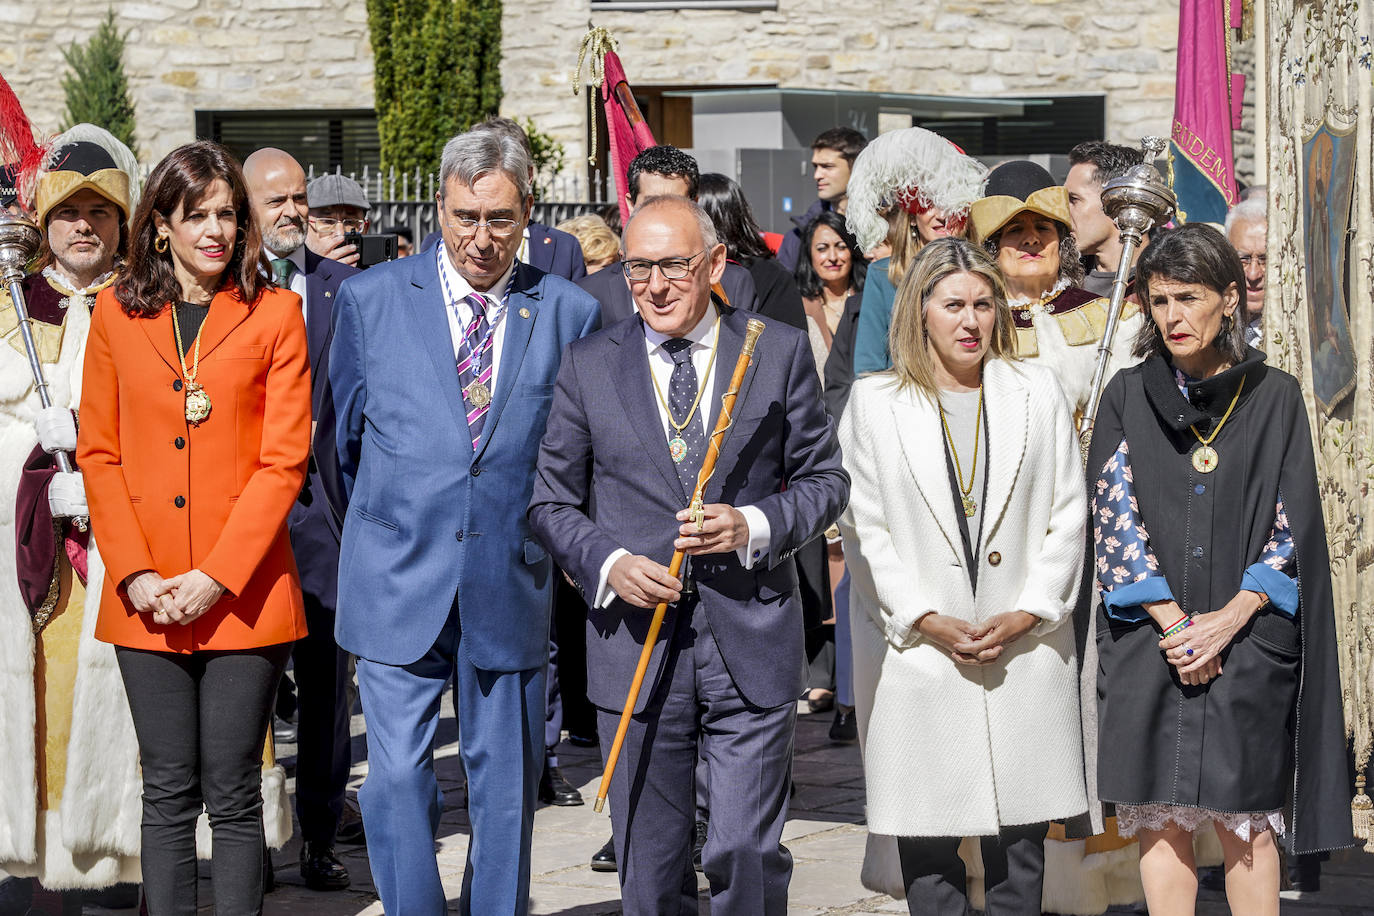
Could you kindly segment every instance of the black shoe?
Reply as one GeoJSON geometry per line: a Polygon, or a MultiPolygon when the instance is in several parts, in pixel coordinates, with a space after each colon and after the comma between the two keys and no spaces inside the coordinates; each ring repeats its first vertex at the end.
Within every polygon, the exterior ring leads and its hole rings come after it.
{"type": "Polygon", "coordinates": [[[591,858],[590,865],[591,870],[597,872],[616,872],[617,866],[613,838],[608,840],[591,858]]]}
{"type": "Polygon", "coordinates": [[[588,735],[575,734],[570,732],[567,740],[571,745],[581,748],[591,748],[599,746],[599,739],[595,732],[588,735]]]}
{"type": "Polygon", "coordinates": [[[336,843],[346,845],[363,845],[366,841],[364,821],[358,808],[346,800],[340,817],[335,836],[336,843]]]}
{"type": "Polygon", "coordinates": [[[275,742],[281,744],[295,744],[298,737],[297,727],[292,721],[275,716],[273,723],[273,737],[275,742]]]}
{"type": "Polygon", "coordinates": [[[562,775],[559,767],[550,765],[546,762],[539,784],[538,798],[541,802],[557,806],[579,806],[585,803],[579,790],[570,784],[562,775]]]}
{"type": "Polygon", "coordinates": [[[851,744],[857,741],[857,725],[854,707],[845,707],[837,704],[835,708],[835,715],[829,730],[829,737],[832,742],[844,744],[851,744]]]}
{"type": "Polygon", "coordinates": [[[336,856],[333,847],[322,843],[306,842],[302,848],[300,863],[300,873],[307,887],[316,891],[335,891],[347,888],[350,884],[350,878],[347,870],[336,856]]]}
{"type": "Polygon", "coordinates": [[[694,868],[697,872],[703,872],[702,856],[705,843],[706,844],[708,832],[708,823],[704,821],[697,821],[695,825],[693,849],[692,859],[694,868]]]}
{"type": "Polygon", "coordinates": [[[811,691],[807,691],[804,697],[810,713],[818,713],[830,711],[835,706],[835,697],[833,692],[828,690],[824,690],[819,697],[811,697],[811,691]]]}

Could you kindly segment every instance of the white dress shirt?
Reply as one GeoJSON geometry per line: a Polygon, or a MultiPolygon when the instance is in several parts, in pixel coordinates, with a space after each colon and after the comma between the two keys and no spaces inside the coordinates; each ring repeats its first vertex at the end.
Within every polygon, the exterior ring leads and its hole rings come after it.
{"type": "MultiPolygon", "coordinates": [[[[474,318],[472,308],[465,297],[473,293],[480,295],[487,301],[487,317],[492,335],[492,372],[489,385],[490,392],[495,393],[503,345],[505,311],[503,297],[512,278],[517,260],[513,261],[487,292],[477,292],[453,265],[441,240],[435,249],[441,278],[441,287],[445,292],[448,319],[456,364],[465,333],[474,318]]],[[[473,340],[474,346],[481,341],[473,340]]]]}
{"type": "MultiPolygon", "coordinates": [[[[700,422],[709,443],[711,430],[707,428],[712,414],[715,376],[718,365],[711,362],[718,331],[718,313],[713,309],[708,309],[696,326],[683,336],[691,341],[690,354],[702,395],[692,422],[700,422]]],[[[750,505],[734,507],[744,516],[748,533],[746,544],[735,551],[744,569],[751,569],[767,552],[771,531],[767,517],[756,507],[750,505]]],[[[662,346],[671,338],[642,323],[651,374],[659,392],[668,392],[675,363],[671,354],[662,346]]],[[[602,566],[594,606],[603,607],[615,599],[616,594],[609,584],[609,573],[615,562],[630,552],[622,548],[609,555],[602,566]]],[[[658,411],[662,424],[665,444],[678,434],[663,398],[656,396],[658,411]]]]}

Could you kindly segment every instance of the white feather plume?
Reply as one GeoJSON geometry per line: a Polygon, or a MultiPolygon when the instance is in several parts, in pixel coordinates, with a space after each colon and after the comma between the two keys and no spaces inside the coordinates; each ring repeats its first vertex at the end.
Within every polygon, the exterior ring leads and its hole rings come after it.
{"type": "Polygon", "coordinates": [[[884,133],[868,144],[855,160],[847,189],[846,222],[863,250],[870,250],[884,241],[889,227],[878,209],[915,198],[923,206],[935,207],[950,215],[965,215],[973,202],[979,198],[988,170],[978,161],[961,153],[949,141],[929,130],[913,127],[884,133]]]}

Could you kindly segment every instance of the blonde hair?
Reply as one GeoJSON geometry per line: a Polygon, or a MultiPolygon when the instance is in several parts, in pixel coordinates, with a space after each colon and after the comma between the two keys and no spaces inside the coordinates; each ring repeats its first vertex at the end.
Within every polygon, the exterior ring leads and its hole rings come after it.
{"type": "Polygon", "coordinates": [[[561,221],[555,228],[575,236],[581,247],[584,259],[589,264],[616,260],[619,254],[620,238],[610,228],[601,217],[595,214],[584,214],[561,221]]]}
{"type": "MultiPolygon", "coordinates": [[[[894,287],[900,285],[911,263],[927,244],[919,235],[914,217],[901,204],[893,204],[884,215],[889,225],[887,240],[891,251],[889,266],[887,272],[888,278],[894,287]]],[[[965,238],[967,229],[965,222],[952,237],[965,238]]]]}
{"type": "Polygon", "coordinates": [[[934,368],[935,357],[930,352],[925,320],[925,309],[938,283],[953,274],[970,273],[986,281],[992,291],[995,319],[986,359],[992,358],[1016,360],[1015,329],[1003,279],[995,263],[987,252],[963,239],[950,237],[938,239],[925,245],[914,259],[896,292],[889,332],[889,348],[892,359],[892,370],[901,388],[912,387],[933,401],[938,393],[934,368]]]}

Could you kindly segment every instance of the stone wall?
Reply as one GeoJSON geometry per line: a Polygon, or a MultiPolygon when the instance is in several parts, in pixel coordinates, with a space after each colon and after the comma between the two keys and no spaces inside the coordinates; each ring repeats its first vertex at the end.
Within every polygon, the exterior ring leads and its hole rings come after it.
{"type": "Polygon", "coordinates": [[[136,111],[136,136],[141,160],[151,163],[194,136],[196,109],[278,109],[371,107],[373,63],[363,0],[140,0],[131,3],[106,0],[0,0],[0,32],[10,39],[0,43],[0,70],[15,90],[38,131],[49,134],[60,129],[66,108],[60,81],[67,68],[60,50],[73,41],[85,41],[112,5],[118,26],[129,32],[125,63],[136,111]]]}
{"type": "MultiPolygon", "coordinates": [[[[780,0],[775,11],[689,10],[644,12],[596,11],[595,21],[614,32],[633,81],[646,84],[754,83],[786,87],[932,94],[1005,96],[1106,92],[1109,138],[1132,143],[1143,133],[1167,133],[1172,109],[1177,21],[1177,0],[1120,0],[1109,7],[1100,0],[941,0],[919,5],[905,0],[866,0],[846,5],[827,0],[780,0]]],[[[366,107],[372,96],[372,67],[364,0],[115,0],[116,19],[130,34],[126,63],[137,111],[140,154],[150,162],[193,137],[195,109],[366,107]]],[[[570,164],[584,155],[585,103],[571,93],[571,75],[590,15],[588,0],[507,0],[504,19],[503,112],[528,117],[566,144],[570,164]]],[[[41,131],[57,130],[63,113],[61,45],[87,38],[109,0],[0,0],[0,28],[14,40],[0,46],[0,67],[41,131]]]]}
{"type": "MultiPolygon", "coordinates": [[[[691,10],[642,12],[596,11],[594,22],[615,34],[631,81],[646,84],[756,83],[784,87],[950,95],[999,96],[1107,93],[1107,138],[1134,144],[1142,133],[1168,134],[1173,104],[1178,0],[1121,0],[1109,5],[1097,0],[935,0],[921,5],[905,0],[864,0],[846,5],[827,0],[780,0],[774,11],[691,10]]],[[[586,0],[508,0],[505,17],[504,107],[558,132],[574,160],[583,154],[581,105],[573,105],[569,80],[588,18],[586,0]]]]}

